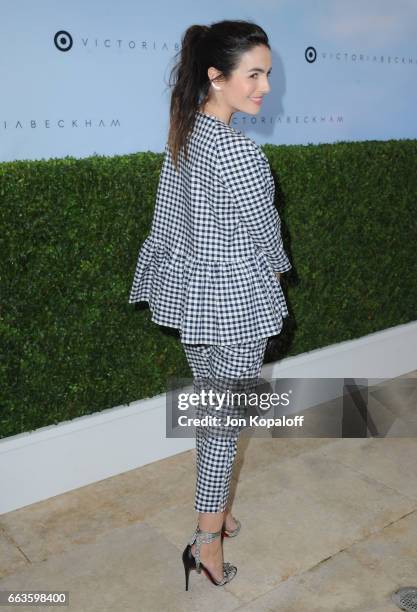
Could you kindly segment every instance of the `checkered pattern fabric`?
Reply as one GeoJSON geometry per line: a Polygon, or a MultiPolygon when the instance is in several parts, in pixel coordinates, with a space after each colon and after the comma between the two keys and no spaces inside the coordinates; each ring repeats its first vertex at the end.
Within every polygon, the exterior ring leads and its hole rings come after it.
{"type": "Polygon", "coordinates": [[[187,359],[194,376],[194,391],[199,393],[203,390],[225,393],[225,401],[218,411],[214,404],[204,402],[196,406],[195,416],[200,419],[204,416],[221,417],[223,425],[204,425],[196,426],[196,470],[195,511],[200,512],[220,512],[225,511],[229,495],[232,470],[237,449],[237,442],[242,426],[228,426],[224,424],[227,416],[239,417],[246,413],[244,395],[255,391],[262,366],[267,340],[265,338],[248,342],[226,346],[210,345],[183,344],[187,359]],[[241,398],[236,401],[233,397],[233,393],[241,398]]]}
{"type": "Polygon", "coordinates": [[[188,161],[180,151],[178,172],[176,172],[167,142],[159,181],[151,231],[140,249],[128,302],[148,301],[154,323],[179,329],[185,343],[229,345],[279,334],[288,312],[284,294],[275,273],[288,271],[292,267],[284,251],[280,230],[281,222],[273,202],[275,186],[267,158],[254,141],[216,117],[196,111],[194,126],[188,141],[188,161]]]}

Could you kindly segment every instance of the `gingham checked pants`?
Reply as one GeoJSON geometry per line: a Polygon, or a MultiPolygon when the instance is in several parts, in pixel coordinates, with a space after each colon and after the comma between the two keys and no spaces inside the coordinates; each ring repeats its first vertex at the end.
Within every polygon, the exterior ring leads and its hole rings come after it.
{"type": "MultiPolygon", "coordinates": [[[[239,394],[251,392],[255,389],[262,366],[268,338],[262,338],[238,344],[228,345],[189,344],[183,343],[184,350],[193,375],[194,391],[201,393],[202,389],[224,394],[229,397],[232,390],[235,394],[234,398],[239,394]]],[[[196,426],[196,473],[195,508],[196,512],[222,512],[226,509],[229,493],[232,469],[237,449],[237,441],[242,427],[208,426],[196,426]]],[[[227,415],[240,416],[244,413],[241,400],[232,399],[232,401],[225,401],[219,411],[212,405],[197,405],[195,414],[197,418],[207,415],[221,417],[223,421],[227,415]]]]}

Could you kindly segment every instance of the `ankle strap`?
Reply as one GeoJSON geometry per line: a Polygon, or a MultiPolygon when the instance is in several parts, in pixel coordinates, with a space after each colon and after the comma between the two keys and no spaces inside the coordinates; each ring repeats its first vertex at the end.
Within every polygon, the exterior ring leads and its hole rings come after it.
{"type": "Polygon", "coordinates": [[[192,545],[197,539],[199,543],[210,543],[214,540],[221,535],[221,530],[215,532],[211,532],[203,531],[197,526],[189,542],[192,545]]]}
{"type": "Polygon", "coordinates": [[[220,530],[216,532],[211,532],[203,531],[198,527],[197,526],[196,533],[196,537],[203,543],[210,543],[215,540],[215,539],[221,535],[221,530],[220,530]]]}
{"type": "Polygon", "coordinates": [[[191,546],[195,541],[195,554],[196,568],[198,573],[202,572],[201,571],[200,564],[200,549],[201,543],[210,543],[214,540],[221,535],[222,530],[215,532],[211,532],[203,531],[197,526],[192,537],[189,542],[191,546]]]}

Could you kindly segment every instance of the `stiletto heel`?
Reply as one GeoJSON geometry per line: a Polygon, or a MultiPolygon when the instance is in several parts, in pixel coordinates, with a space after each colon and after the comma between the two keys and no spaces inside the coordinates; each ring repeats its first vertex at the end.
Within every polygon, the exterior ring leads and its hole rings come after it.
{"type": "Polygon", "coordinates": [[[185,590],[188,591],[189,576],[191,569],[196,569],[196,565],[194,556],[192,554],[191,549],[191,545],[187,545],[183,552],[182,557],[184,565],[185,575],[185,584],[186,582],[185,590]]]}
{"type": "Polygon", "coordinates": [[[201,569],[203,569],[205,573],[214,585],[221,586],[231,581],[235,576],[237,572],[237,568],[228,562],[223,562],[223,578],[221,581],[217,581],[211,573],[200,560],[200,553],[201,543],[210,543],[221,536],[222,531],[214,532],[209,532],[201,531],[198,526],[191,539],[185,548],[182,554],[182,558],[185,572],[185,590],[188,591],[189,577],[191,569],[195,569],[197,573],[201,573],[201,569]],[[195,541],[195,558],[192,553],[191,548],[195,541]]]}

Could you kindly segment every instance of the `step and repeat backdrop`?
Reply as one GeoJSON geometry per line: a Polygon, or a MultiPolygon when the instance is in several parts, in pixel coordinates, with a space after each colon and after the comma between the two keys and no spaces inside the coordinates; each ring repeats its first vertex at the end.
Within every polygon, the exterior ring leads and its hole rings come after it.
{"type": "Polygon", "coordinates": [[[257,116],[234,113],[231,125],[260,143],[287,144],[332,143],[339,141],[404,139],[417,137],[417,0],[230,0],[226,3],[189,0],[141,2],[134,0],[0,0],[0,72],[2,87],[0,99],[0,161],[65,157],[86,157],[94,154],[110,156],[141,151],[162,152],[167,138],[170,91],[168,86],[169,76],[184,30],[192,24],[208,24],[224,19],[245,19],[257,22],[267,31],[272,49],[271,90],[257,116]]]}

